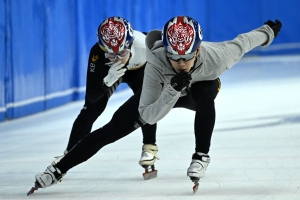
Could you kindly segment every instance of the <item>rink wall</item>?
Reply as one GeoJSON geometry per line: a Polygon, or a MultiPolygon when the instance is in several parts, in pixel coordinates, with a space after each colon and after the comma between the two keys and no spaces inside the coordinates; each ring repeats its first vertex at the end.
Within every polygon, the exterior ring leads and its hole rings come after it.
{"type": "MultiPolygon", "coordinates": [[[[219,0],[208,1],[204,0],[116,0],[112,1],[106,0],[91,0],[87,1],[77,0],[61,0],[57,1],[49,0],[0,0],[0,7],[0,122],[6,120],[17,118],[42,111],[65,104],[71,101],[83,99],[85,94],[85,85],[87,62],[90,47],[96,42],[96,29],[104,18],[114,15],[122,16],[130,21],[134,29],[147,32],[153,29],[161,29],[165,22],[175,15],[188,15],[194,18],[201,24],[204,34],[204,41],[220,41],[233,39],[240,33],[247,32],[262,25],[265,20],[278,18],[282,21],[283,27],[279,37],[267,48],[257,48],[246,55],[273,55],[296,54],[300,53],[300,39],[299,35],[300,29],[298,10],[300,10],[300,4],[298,0],[281,1],[271,0],[255,0],[247,1],[231,0],[227,1],[219,0]]],[[[125,84],[118,89],[126,88],[125,84]]]]}

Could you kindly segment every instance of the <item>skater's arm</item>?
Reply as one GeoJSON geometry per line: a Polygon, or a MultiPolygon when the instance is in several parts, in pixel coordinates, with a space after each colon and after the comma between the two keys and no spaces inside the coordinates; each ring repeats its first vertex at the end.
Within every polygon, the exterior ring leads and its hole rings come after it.
{"type": "Polygon", "coordinates": [[[164,89],[163,85],[164,83],[163,78],[160,72],[155,69],[149,62],[146,65],[145,71],[142,91],[139,106],[139,111],[141,118],[149,124],[153,124],[155,123],[167,115],[168,112],[172,109],[174,105],[177,101],[180,96],[180,92],[177,92],[174,88],[169,85],[164,89]]]}
{"type": "Polygon", "coordinates": [[[201,47],[201,51],[200,55],[204,62],[200,76],[204,74],[209,74],[209,76],[204,77],[205,80],[209,80],[214,79],[220,76],[227,70],[234,66],[245,54],[254,48],[260,46],[267,46],[273,41],[274,35],[272,30],[269,26],[265,25],[248,33],[241,34],[232,40],[221,42],[202,42],[201,47]]]}
{"type": "Polygon", "coordinates": [[[270,45],[273,40],[274,36],[272,29],[267,25],[265,25],[248,33],[240,34],[232,40],[219,43],[207,43],[209,47],[207,48],[210,53],[211,57],[208,58],[208,62],[215,62],[211,65],[220,66],[224,66],[225,70],[229,69],[239,61],[246,53],[259,46],[266,46],[270,45]]]}
{"type": "Polygon", "coordinates": [[[106,94],[109,87],[106,86],[103,82],[104,77],[108,74],[109,66],[104,64],[110,62],[109,60],[105,58],[104,53],[100,48],[98,44],[96,43],[92,48],[90,52],[88,63],[86,82],[86,98],[89,102],[94,103],[100,99],[106,94]]]}

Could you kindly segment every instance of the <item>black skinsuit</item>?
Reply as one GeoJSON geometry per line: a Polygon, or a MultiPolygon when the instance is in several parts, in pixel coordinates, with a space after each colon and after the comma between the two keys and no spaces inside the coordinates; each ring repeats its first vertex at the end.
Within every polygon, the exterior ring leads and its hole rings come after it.
{"type": "MultiPolygon", "coordinates": [[[[111,61],[105,57],[105,52],[101,49],[97,43],[91,48],[90,52],[88,64],[87,74],[86,93],[84,106],[75,121],[74,121],[67,148],[67,151],[69,151],[83,138],[90,133],[92,128],[93,124],[96,120],[102,113],[106,107],[108,101],[111,96],[117,87],[121,83],[127,83],[134,93],[136,93],[141,90],[143,81],[144,71],[144,66],[138,69],[134,70],[127,70],[124,76],[119,79],[115,84],[110,87],[103,85],[103,79],[108,73],[110,66],[105,64],[111,61]]],[[[152,125],[146,125],[142,127],[143,137],[143,144],[155,144],[156,130],[156,124],[152,125]]]]}
{"type": "MultiPolygon", "coordinates": [[[[62,174],[66,173],[70,169],[92,157],[95,154],[103,147],[120,139],[128,135],[141,126],[142,128],[151,127],[150,125],[145,123],[140,117],[138,110],[139,103],[141,92],[141,90],[136,93],[123,104],[114,114],[111,120],[107,124],[87,135],[67,154],[55,166],[60,170],[62,174]]],[[[220,88],[220,83],[219,79],[211,81],[201,81],[194,84],[187,95],[178,99],[174,107],[181,107],[196,111],[201,111],[201,113],[211,113],[208,119],[204,118],[201,118],[202,115],[196,116],[195,117],[200,117],[201,122],[202,123],[209,123],[209,128],[213,129],[215,118],[215,111],[214,100],[217,95],[220,88]]],[[[209,149],[210,144],[204,143],[200,141],[196,145],[204,149],[203,152],[209,149]]],[[[211,134],[207,135],[203,135],[203,137],[211,137],[211,134]]]]}

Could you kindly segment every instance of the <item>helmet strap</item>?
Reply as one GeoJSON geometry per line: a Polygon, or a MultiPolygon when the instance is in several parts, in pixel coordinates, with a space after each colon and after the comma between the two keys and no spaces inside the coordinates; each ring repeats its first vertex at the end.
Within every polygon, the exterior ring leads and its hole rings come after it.
{"type": "MultiPolygon", "coordinates": [[[[128,60],[124,66],[123,68],[127,68],[127,67],[132,56],[132,53],[130,51],[130,56],[128,60]]],[[[128,49],[131,49],[133,42],[129,45],[128,49]]]]}
{"type": "Polygon", "coordinates": [[[121,68],[127,68],[127,67],[132,56],[131,52],[130,51],[130,56],[128,60],[124,66],[121,68]]]}

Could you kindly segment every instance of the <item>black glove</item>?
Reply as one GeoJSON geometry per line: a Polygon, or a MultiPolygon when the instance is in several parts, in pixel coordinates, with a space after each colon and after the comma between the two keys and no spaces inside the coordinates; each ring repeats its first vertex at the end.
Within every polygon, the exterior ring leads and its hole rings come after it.
{"type": "Polygon", "coordinates": [[[184,88],[189,85],[191,78],[192,80],[191,74],[190,74],[187,72],[182,72],[175,75],[175,76],[171,78],[171,82],[170,83],[173,88],[177,91],[179,92],[180,91],[184,88]]]}
{"type": "Polygon", "coordinates": [[[275,22],[274,22],[270,20],[268,20],[268,21],[263,24],[265,24],[271,27],[274,33],[274,38],[276,38],[279,33],[282,26],[282,23],[277,19],[276,18],[275,22]]]}

